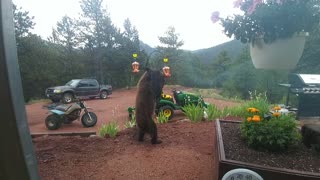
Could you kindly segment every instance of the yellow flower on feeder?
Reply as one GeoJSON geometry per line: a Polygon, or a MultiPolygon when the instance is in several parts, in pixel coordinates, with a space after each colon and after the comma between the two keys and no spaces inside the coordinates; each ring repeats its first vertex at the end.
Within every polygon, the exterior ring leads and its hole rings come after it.
{"type": "Polygon", "coordinates": [[[138,55],[139,54],[135,53],[131,55],[134,57],[132,58],[136,59],[138,56],[138,55]]]}

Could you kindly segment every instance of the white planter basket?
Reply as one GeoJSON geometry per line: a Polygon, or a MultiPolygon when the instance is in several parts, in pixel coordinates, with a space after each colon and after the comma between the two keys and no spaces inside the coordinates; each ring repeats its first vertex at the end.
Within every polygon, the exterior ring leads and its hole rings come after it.
{"type": "Polygon", "coordinates": [[[256,39],[254,45],[250,44],[250,54],[255,68],[260,69],[294,69],[301,57],[303,52],[307,34],[302,34],[296,35],[291,38],[285,39],[280,39],[273,42],[274,43],[266,44],[264,43],[263,38],[256,39]]]}

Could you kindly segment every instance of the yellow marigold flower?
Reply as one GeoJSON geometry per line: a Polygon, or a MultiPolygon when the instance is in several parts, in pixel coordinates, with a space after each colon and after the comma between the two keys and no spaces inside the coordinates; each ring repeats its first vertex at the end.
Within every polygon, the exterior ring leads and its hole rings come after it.
{"type": "Polygon", "coordinates": [[[274,112],[272,115],[275,117],[278,117],[282,114],[279,112],[274,112]]]}
{"type": "Polygon", "coordinates": [[[258,115],[254,115],[252,119],[252,121],[257,122],[261,121],[260,120],[260,116],[258,115]]]}
{"type": "Polygon", "coordinates": [[[252,121],[252,117],[247,117],[247,121],[249,122],[252,121]]]}
{"type": "Polygon", "coordinates": [[[280,106],[276,106],[275,105],[274,110],[281,110],[281,107],[280,106]]]}
{"type": "Polygon", "coordinates": [[[250,111],[254,108],[248,108],[247,111],[250,112],[252,112],[250,111]]]}
{"type": "Polygon", "coordinates": [[[255,108],[248,108],[247,111],[250,112],[254,113],[259,112],[259,110],[255,108]]]}

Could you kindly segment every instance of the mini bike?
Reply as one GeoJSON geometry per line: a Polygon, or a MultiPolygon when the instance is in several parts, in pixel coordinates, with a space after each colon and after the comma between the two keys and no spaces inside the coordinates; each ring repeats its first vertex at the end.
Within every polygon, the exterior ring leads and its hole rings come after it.
{"type": "Polygon", "coordinates": [[[87,111],[92,108],[86,107],[86,103],[79,99],[77,99],[75,103],[69,104],[64,104],[49,108],[50,113],[45,120],[45,124],[48,129],[51,130],[55,130],[61,127],[62,124],[69,124],[73,122],[75,120],[79,120],[80,118],[81,117],[81,122],[84,127],[91,127],[96,125],[97,121],[97,117],[95,113],[87,111]],[[82,113],[83,112],[85,113],[81,116],[81,115],[82,113]]]}

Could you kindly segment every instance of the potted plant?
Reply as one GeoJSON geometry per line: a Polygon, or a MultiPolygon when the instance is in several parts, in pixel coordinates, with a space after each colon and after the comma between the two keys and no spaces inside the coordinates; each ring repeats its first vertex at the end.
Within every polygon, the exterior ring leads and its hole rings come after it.
{"type": "Polygon", "coordinates": [[[250,43],[250,53],[254,66],[259,69],[293,69],[299,60],[303,52],[306,36],[313,31],[314,28],[319,25],[320,13],[319,0],[236,0],[234,3],[235,7],[238,7],[243,13],[239,15],[235,15],[224,18],[219,17],[219,12],[213,12],[211,18],[214,23],[220,20],[221,23],[224,28],[224,33],[229,37],[233,37],[239,40],[243,43],[250,43]]]}

